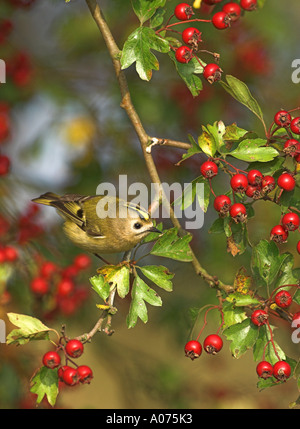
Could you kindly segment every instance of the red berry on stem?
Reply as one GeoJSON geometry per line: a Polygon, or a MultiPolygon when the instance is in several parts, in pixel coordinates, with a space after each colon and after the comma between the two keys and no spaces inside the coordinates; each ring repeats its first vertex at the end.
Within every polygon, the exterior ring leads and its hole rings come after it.
{"type": "Polygon", "coordinates": [[[221,337],[219,335],[215,334],[211,334],[206,337],[203,343],[204,350],[209,354],[213,354],[213,355],[217,353],[221,350],[223,346],[223,342],[221,337]]]}
{"type": "Polygon", "coordinates": [[[228,3],[227,3],[223,6],[222,11],[226,13],[230,18],[232,22],[234,22],[238,20],[241,14],[241,8],[238,3],[230,2],[228,3]]]}
{"type": "Polygon", "coordinates": [[[4,249],[5,257],[8,262],[13,262],[17,260],[19,255],[17,249],[11,246],[6,246],[4,249]]]}
{"type": "Polygon", "coordinates": [[[216,197],[214,201],[214,207],[217,212],[224,214],[228,212],[230,208],[231,204],[231,201],[229,197],[225,195],[220,195],[216,197]]]}
{"type": "Polygon", "coordinates": [[[286,213],[283,217],[281,222],[284,228],[289,231],[294,231],[298,229],[300,224],[300,220],[299,216],[295,213],[289,212],[291,213],[286,213]]]}
{"type": "Polygon", "coordinates": [[[67,367],[63,372],[62,376],[64,383],[70,386],[73,386],[77,384],[78,382],[78,374],[76,369],[71,367],[67,367]]]}
{"type": "Polygon", "coordinates": [[[294,139],[289,139],[284,143],[283,150],[287,155],[294,157],[299,154],[300,146],[300,144],[298,140],[294,139]]]}
{"type": "Polygon", "coordinates": [[[56,272],[57,272],[58,268],[53,262],[49,261],[45,261],[40,268],[40,274],[42,277],[49,278],[56,272]]]}
{"type": "Polygon", "coordinates": [[[41,277],[37,277],[32,280],[30,285],[31,291],[37,294],[38,295],[45,295],[49,290],[49,285],[47,281],[43,278],[41,277]]]}
{"type": "Polygon", "coordinates": [[[220,80],[222,75],[222,70],[218,65],[214,63],[209,63],[211,64],[207,64],[204,68],[203,73],[204,78],[211,84],[220,80]]]}
{"type": "Polygon", "coordinates": [[[291,174],[287,173],[282,173],[278,178],[277,182],[278,186],[284,190],[288,191],[292,191],[295,187],[296,182],[295,181],[294,177],[291,174]]]}
{"type": "Polygon", "coordinates": [[[43,365],[49,368],[53,369],[59,366],[61,361],[61,359],[59,355],[56,351],[50,351],[46,353],[45,353],[42,360],[43,361],[43,365]]]}
{"type": "Polygon", "coordinates": [[[246,176],[242,174],[236,174],[231,178],[230,182],[231,188],[232,188],[234,192],[245,192],[248,186],[248,181],[246,176]]]}
{"type": "Polygon", "coordinates": [[[275,363],[273,367],[273,373],[274,377],[280,381],[286,381],[286,380],[291,374],[291,368],[289,364],[285,361],[279,361],[275,363]]]}
{"type": "Polygon", "coordinates": [[[82,365],[77,368],[77,373],[79,381],[80,382],[83,384],[89,384],[91,381],[93,377],[93,373],[90,367],[85,365],[82,365]]]}
{"type": "Polygon", "coordinates": [[[68,355],[73,358],[77,358],[81,356],[84,350],[84,346],[83,346],[82,342],[76,339],[72,339],[67,342],[65,349],[68,355]]]}
{"type": "Polygon", "coordinates": [[[186,357],[188,357],[192,360],[199,358],[202,352],[202,348],[201,344],[197,341],[196,340],[192,340],[188,342],[187,342],[185,346],[185,353],[186,357]]]}
{"type": "Polygon", "coordinates": [[[270,239],[275,242],[280,244],[286,242],[286,241],[288,237],[288,231],[281,225],[277,225],[273,227],[270,234],[270,239]]]}
{"type": "Polygon", "coordinates": [[[291,121],[290,128],[293,133],[299,135],[300,133],[300,117],[297,117],[295,118],[291,121]]]}
{"type": "Polygon", "coordinates": [[[290,126],[291,120],[291,115],[285,110],[280,110],[275,114],[274,119],[275,124],[281,127],[286,127],[290,126]]]}
{"type": "Polygon", "coordinates": [[[253,324],[257,326],[261,326],[267,323],[268,318],[268,314],[265,310],[259,309],[254,311],[253,311],[251,315],[251,320],[253,324]]]}
{"type": "Polygon", "coordinates": [[[60,366],[58,370],[58,377],[60,381],[63,381],[63,374],[66,369],[71,368],[70,366],[66,365],[62,366],[60,366]]]}
{"type": "Polygon", "coordinates": [[[261,184],[263,193],[268,193],[272,191],[275,187],[276,183],[274,178],[272,176],[268,175],[267,175],[263,177],[262,182],[261,184]]]}
{"type": "Polygon", "coordinates": [[[296,247],[297,249],[298,254],[300,254],[300,240],[299,240],[296,247]]]}
{"type": "Polygon", "coordinates": [[[4,176],[7,175],[10,169],[10,164],[11,166],[10,160],[7,156],[3,155],[0,155],[0,176],[4,176]]]}
{"type": "Polygon", "coordinates": [[[230,16],[223,11],[221,11],[216,13],[215,13],[212,18],[212,22],[215,28],[220,29],[225,29],[229,27],[231,21],[230,16]]]}
{"type": "Polygon", "coordinates": [[[192,8],[189,4],[185,3],[179,3],[175,8],[174,13],[177,19],[180,20],[187,20],[191,18],[194,13],[192,8]]]}
{"type": "Polygon", "coordinates": [[[181,46],[176,50],[175,55],[176,60],[181,63],[187,63],[191,60],[193,56],[193,52],[192,49],[186,46],[181,46]]]}
{"type": "Polygon", "coordinates": [[[236,223],[243,223],[246,221],[247,217],[247,213],[246,208],[243,204],[239,203],[236,203],[232,205],[229,212],[231,217],[235,220],[236,223]]]}
{"type": "Polygon", "coordinates": [[[292,298],[291,294],[288,291],[284,290],[280,290],[275,296],[275,302],[278,306],[282,308],[286,308],[290,306],[292,302],[292,298]]]}
{"type": "Polygon", "coordinates": [[[263,175],[259,170],[253,169],[248,172],[247,177],[248,182],[250,185],[257,186],[261,185],[263,179],[263,175]]]}
{"type": "Polygon", "coordinates": [[[259,362],[256,368],[256,371],[259,377],[265,379],[266,379],[272,376],[273,374],[273,367],[269,362],[265,361],[260,361],[262,362],[259,362]]]}
{"type": "Polygon", "coordinates": [[[218,166],[212,161],[206,161],[201,165],[200,170],[202,175],[206,178],[212,178],[217,175],[218,171],[218,166]]]}
{"type": "Polygon", "coordinates": [[[201,34],[202,34],[197,28],[191,27],[189,27],[182,31],[182,39],[184,43],[190,45],[195,46],[199,45],[197,44],[202,41],[201,38],[201,34]]]}
{"type": "Polygon", "coordinates": [[[245,193],[249,198],[258,199],[262,197],[261,191],[261,187],[259,186],[255,186],[249,185],[246,190],[245,193]]]}
{"type": "Polygon", "coordinates": [[[57,292],[59,296],[68,296],[73,292],[75,287],[74,283],[71,279],[67,278],[64,278],[58,283],[57,288],[57,292]]]}
{"type": "Polygon", "coordinates": [[[240,5],[244,10],[248,11],[252,11],[256,9],[257,5],[257,0],[242,0],[240,1],[240,5]]]}

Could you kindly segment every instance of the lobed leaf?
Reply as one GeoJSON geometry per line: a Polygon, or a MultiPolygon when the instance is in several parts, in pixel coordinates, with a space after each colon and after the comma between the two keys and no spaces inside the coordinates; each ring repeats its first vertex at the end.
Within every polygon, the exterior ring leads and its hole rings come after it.
{"type": "Polygon", "coordinates": [[[43,365],[33,377],[31,381],[31,386],[30,391],[38,396],[36,401],[38,405],[43,399],[45,395],[50,405],[54,406],[59,392],[58,385],[58,374],[57,369],[51,369],[44,366],[43,365]]]}
{"type": "Polygon", "coordinates": [[[48,340],[50,331],[57,332],[50,328],[45,325],[38,319],[27,315],[12,313],[8,313],[7,315],[10,322],[14,325],[20,329],[15,329],[10,332],[7,336],[7,344],[15,344],[22,345],[27,343],[32,340],[48,340]]]}

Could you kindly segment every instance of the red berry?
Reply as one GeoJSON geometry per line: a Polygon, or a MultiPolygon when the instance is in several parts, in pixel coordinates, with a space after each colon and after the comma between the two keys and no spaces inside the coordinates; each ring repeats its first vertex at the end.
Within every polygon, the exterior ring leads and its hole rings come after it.
{"type": "Polygon", "coordinates": [[[212,22],[216,29],[225,29],[229,27],[230,25],[231,20],[229,15],[223,11],[221,11],[216,13],[215,13],[212,18],[212,22]]]}
{"type": "Polygon", "coordinates": [[[278,186],[284,190],[288,191],[292,191],[295,187],[296,182],[295,181],[294,177],[291,174],[287,173],[282,173],[278,178],[277,182],[278,186]]]}
{"type": "Polygon", "coordinates": [[[204,78],[211,84],[220,80],[222,75],[222,70],[218,65],[214,63],[209,63],[211,64],[207,64],[204,68],[203,73],[204,78]]]}
{"type": "Polygon", "coordinates": [[[196,340],[192,340],[185,344],[185,353],[186,357],[188,357],[192,360],[199,358],[202,352],[202,348],[201,344],[197,341],[196,340]]]}
{"type": "Polygon", "coordinates": [[[275,302],[278,306],[282,308],[286,308],[290,306],[292,302],[292,298],[291,294],[288,291],[284,290],[280,290],[275,296],[275,302]]]}
{"type": "Polygon", "coordinates": [[[248,186],[248,181],[246,176],[242,174],[236,174],[231,178],[230,182],[231,188],[232,188],[234,192],[245,192],[248,186]]]}
{"type": "Polygon", "coordinates": [[[65,349],[68,355],[74,358],[77,358],[81,356],[84,350],[84,346],[83,346],[82,342],[76,339],[72,339],[67,342],[65,349]]]}
{"type": "Polygon", "coordinates": [[[273,367],[273,374],[275,378],[281,381],[286,381],[286,380],[291,374],[291,368],[289,364],[285,361],[279,361],[275,363],[273,367]]]}
{"type": "Polygon", "coordinates": [[[6,246],[4,249],[5,257],[8,262],[13,262],[17,260],[19,255],[18,256],[18,252],[14,247],[10,246],[6,246]]]}
{"type": "Polygon", "coordinates": [[[258,199],[262,197],[261,191],[261,187],[259,186],[255,186],[249,185],[246,190],[245,193],[249,198],[258,199]]]}
{"type": "Polygon", "coordinates": [[[4,263],[5,261],[6,263],[6,256],[4,248],[2,249],[0,249],[0,264],[4,263]]]}
{"type": "Polygon", "coordinates": [[[7,156],[3,155],[0,155],[0,176],[4,176],[7,175],[10,169],[10,160],[7,156]]]}
{"type": "Polygon", "coordinates": [[[59,296],[69,296],[73,291],[75,287],[74,283],[71,279],[67,278],[64,278],[58,283],[57,288],[57,292],[59,296]]]}
{"type": "Polygon", "coordinates": [[[230,2],[228,3],[227,3],[223,6],[222,11],[226,13],[230,18],[233,22],[238,20],[241,14],[241,9],[238,3],[230,2]]]}
{"type": "Polygon", "coordinates": [[[298,140],[294,139],[290,139],[286,141],[284,145],[283,150],[285,153],[286,154],[293,157],[299,154],[300,152],[300,144],[298,140]]]}
{"type": "Polygon", "coordinates": [[[179,3],[175,8],[174,13],[177,19],[180,20],[187,20],[191,18],[194,13],[192,8],[189,4],[185,3],[179,3]]]}
{"type": "Polygon", "coordinates": [[[202,175],[206,178],[212,178],[217,175],[218,171],[218,166],[212,161],[205,161],[201,166],[200,170],[202,175]]]}
{"type": "Polygon", "coordinates": [[[1,112],[0,110],[0,143],[7,139],[10,133],[10,124],[9,117],[7,113],[8,112],[1,112]]]}
{"type": "Polygon", "coordinates": [[[230,216],[234,219],[236,223],[242,223],[246,222],[247,217],[247,213],[246,208],[243,204],[239,203],[236,203],[232,205],[230,209],[230,216]]]}
{"type": "Polygon", "coordinates": [[[300,240],[299,240],[296,247],[297,249],[298,254],[300,254],[300,240]]]}
{"type": "Polygon", "coordinates": [[[253,169],[248,172],[247,177],[248,182],[250,185],[257,186],[261,185],[263,179],[263,175],[259,170],[253,169]]]}
{"type": "Polygon", "coordinates": [[[211,334],[206,337],[203,344],[204,350],[209,354],[215,354],[219,352],[222,348],[223,347],[223,343],[222,339],[219,335],[215,334],[211,334]]]}
{"type": "Polygon", "coordinates": [[[70,366],[66,365],[62,366],[60,366],[58,370],[58,377],[60,381],[63,381],[63,374],[66,369],[71,368],[70,366]]]}
{"type": "Polygon", "coordinates": [[[186,46],[181,46],[176,50],[175,55],[176,60],[181,63],[187,63],[191,60],[193,56],[193,52],[192,49],[186,46]]]}
{"type": "Polygon", "coordinates": [[[266,379],[272,376],[273,374],[273,367],[269,362],[265,361],[260,361],[262,362],[259,362],[256,368],[256,371],[259,377],[265,379],[266,379]]]}
{"type": "Polygon", "coordinates": [[[271,176],[268,175],[263,177],[262,182],[261,184],[263,193],[268,193],[272,191],[275,187],[275,183],[276,185],[275,179],[271,176]]]}
{"type": "Polygon", "coordinates": [[[200,41],[201,43],[201,34],[202,34],[197,28],[191,27],[189,27],[182,31],[182,39],[184,43],[188,45],[197,46],[200,41]]]}
{"type": "Polygon", "coordinates": [[[241,0],[240,3],[241,8],[242,8],[247,11],[252,11],[256,9],[257,5],[257,0],[241,0]]]}
{"type": "Polygon", "coordinates": [[[279,126],[280,127],[286,127],[290,126],[291,120],[291,115],[285,110],[280,110],[275,114],[274,119],[275,124],[279,126]]]}
{"type": "Polygon", "coordinates": [[[86,269],[90,267],[92,262],[90,257],[88,255],[84,254],[78,254],[74,259],[73,263],[78,269],[82,270],[86,269]]]}
{"type": "Polygon", "coordinates": [[[251,320],[253,324],[257,326],[261,326],[267,323],[268,318],[268,314],[265,310],[259,309],[254,311],[253,312],[251,315],[251,320]]]}
{"type": "Polygon", "coordinates": [[[76,369],[71,367],[67,367],[63,372],[62,376],[64,383],[70,386],[73,386],[77,384],[78,382],[78,374],[76,369]]]}
{"type": "Polygon", "coordinates": [[[49,368],[53,369],[59,366],[61,361],[61,359],[59,355],[56,351],[50,351],[46,353],[45,353],[43,357],[43,365],[49,368]]]}
{"type": "Polygon", "coordinates": [[[300,224],[300,220],[299,216],[295,213],[289,212],[291,213],[286,213],[283,217],[281,222],[284,228],[289,231],[294,231],[298,229],[300,224]]]}
{"type": "Polygon", "coordinates": [[[40,275],[45,278],[50,278],[56,271],[57,273],[58,268],[55,264],[50,261],[45,261],[40,268],[40,275]]]}
{"type": "Polygon", "coordinates": [[[295,118],[291,121],[290,128],[292,132],[298,135],[300,134],[300,117],[297,117],[295,118]]]}
{"type": "Polygon", "coordinates": [[[37,277],[32,280],[30,285],[31,291],[37,294],[38,295],[45,295],[49,290],[49,285],[47,281],[43,278],[41,277],[37,277]]]}
{"type": "Polygon", "coordinates": [[[80,382],[84,384],[89,384],[91,381],[93,377],[93,373],[90,367],[85,365],[82,365],[77,368],[77,374],[80,382]]]}
{"type": "Polygon", "coordinates": [[[273,227],[270,234],[270,239],[279,244],[286,242],[286,241],[288,237],[288,231],[281,225],[277,225],[273,227]]]}
{"type": "Polygon", "coordinates": [[[78,275],[79,269],[78,267],[74,265],[71,265],[62,270],[62,277],[74,277],[78,275]]]}
{"type": "Polygon", "coordinates": [[[231,204],[231,201],[229,197],[225,195],[220,195],[216,197],[214,201],[214,207],[216,211],[222,214],[224,214],[228,212],[230,208],[231,204]]]}

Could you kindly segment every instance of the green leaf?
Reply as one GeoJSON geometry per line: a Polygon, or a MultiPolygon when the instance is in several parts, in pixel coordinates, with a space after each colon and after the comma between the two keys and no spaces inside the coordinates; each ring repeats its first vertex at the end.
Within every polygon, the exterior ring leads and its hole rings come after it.
{"type": "Polygon", "coordinates": [[[274,340],[273,341],[276,351],[278,355],[275,353],[273,345],[270,341],[271,337],[269,329],[267,325],[259,327],[259,334],[256,342],[253,348],[253,352],[254,360],[257,361],[263,360],[263,356],[264,354],[264,359],[273,365],[278,361],[278,357],[284,361],[286,357],[284,352],[274,340]]]}
{"type": "MultiPolygon", "coordinates": [[[[156,241],[159,237],[160,235],[156,232],[151,232],[143,239],[142,243],[148,243],[154,241],[156,241]]],[[[163,234],[163,224],[161,223],[157,225],[156,224],[156,228],[162,232],[163,234]]]]}
{"type": "Polygon", "coordinates": [[[196,154],[201,153],[202,151],[199,146],[191,135],[188,135],[189,141],[190,139],[191,146],[183,155],[181,160],[175,165],[178,166],[185,160],[196,154]]]}
{"type": "Polygon", "coordinates": [[[135,13],[138,17],[142,25],[154,15],[156,11],[159,7],[163,7],[165,4],[166,0],[131,0],[132,6],[135,13]]]}
{"type": "Polygon", "coordinates": [[[226,329],[223,332],[227,339],[231,341],[230,349],[232,354],[234,358],[239,358],[249,349],[253,347],[257,339],[258,335],[258,328],[254,326],[251,322],[250,318],[247,318],[240,323],[238,323],[230,326],[226,329]]]}
{"type": "Polygon", "coordinates": [[[243,308],[234,306],[234,303],[230,302],[224,302],[223,305],[223,316],[224,320],[223,329],[225,329],[232,325],[234,325],[238,323],[240,323],[247,318],[246,314],[243,308]]]}
{"type": "Polygon", "coordinates": [[[52,369],[42,366],[34,376],[31,381],[31,385],[30,392],[31,392],[37,395],[37,404],[39,404],[43,399],[45,395],[50,405],[53,406],[55,405],[56,399],[59,392],[58,385],[58,376],[57,369],[52,369]]]}
{"type": "Polygon", "coordinates": [[[218,217],[213,223],[208,231],[209,233],[216,234],[224,233],[224,218],[222,217],[218,217]]]}
{"type": "MultiPolygon", "coordinates": [[[[177,61],[175,57],[175,53],[171,50],[169,53],[170,58],[173,60],[176,70],[178,74],[182,79],[194,97],[198,96],[203,87],[201,79],[196,75],[202,73],[203,73],[203,68],[195,58],[192,58],[189,62],[184,64],[177,61]]],[[[201,61],[205,67],[206,64],[201,61]]]]}
{"type": "Polygon", "coordinates": [[[153,247],[150,253],[153,255],[164,257],[180,261],[187,262],[192,262],[192,255],[191,250],[189,246],[189,243],[193,237],[189,234],[182,237],[177,237],[177,228],[171,228],[164,233],[156,242],[153,247]]]}
{"type": "Polygon", "coordinates": [[[136,63],[136,70],[142,80],[150,81],[152,74],[152,70],[159,70],[159,62],[151,50],[153,50],[164,53],[168,52],[170,48],[168,42],[155,34],[154,30],[148,27],[139,27],[130,35],[124,45],[121,57],[121,65],[122,69],[126,69],[134,63],[136,63]]]}
{"type": "Polygon", "coordinates": [[[250,296],[249,294],[245,294],[237,292],[235,292],[231,294],[226,298],[227,301],[232,303],[236,306],[242,306],[255,305],[260,304],[260,301],[254,297],[250,296]]]}
{"type": "Polygon", "coordinates": [[[92,288],[105,302],[108,297],[110,293],[110,287],[109,283],[106,282],[104,276],[102,275],[95,275],[89,279],[91,284],[92,284],[92,288]]]}
{"type": "Polygon", "coordinates": [[[281,270],[276,280],[275,287],[279,287],[280,286],[290,284],[297,284],[299,280],[299,278],[297,274],[293,268],[294,264],[294,257],[291,253],[287,252],[283,254],[287,256],[286,257],[284,263],[281,267],[281,270]]]}
{"type": "Polygon", "coordinates": [[[148,314],[146,305],[145,301],[151,305],[156,306],[162,306],[162,301],[158,294],[152,289],[136,274],[133,284],[131,295],[132,299],[129,311],[127,318],[127,324],[128,328],[133,328],[136,324],[139,317],[145,324],[148,320],[148,314]]]}
{"type": "Polygon", "coordinates": [[[244,105],[250,110],[263,122],[263,115],[260,107],[258,103],[251,93],[247,85],[243,82],[231,75],[226,75],[226,79],[227,83],[223,81],[219,82],[228,93],[239,102],[244,105]]]}
{"type": "Polygon", "coordinates": [[[146,277],[158,286],[162,288],[167,291],[172,291],[173,287],[171,279],[173,279],[174,275],[173,273],[169,272],[169,271],[166,267],[153,265],[154,266],[148,266],[138,267],[146,277]]]}
{"type": "MultiPolygon", "coordinates": [[[[109,284],[110,290],[117,288],[117,292],[120,298],[124,298],[128,294],[129,290],[129,284],[130,270],[127,265],[106,265],[98,269],[98,273],[104,277],[105,282],[109,284]]],[[[107,287],[104,289],[107,290],[107,287]]]]}
{"type": "Polygon", "coordinates": [[[202,125],[202,133],[198,138],[198,145],[207,156],[212,157],[215,155],[217,147],[216,141],[214,136],[211,132],[211,127],[209,131],[209,129],[202,125]]]}
{"type": "Polygon", "coordinates": [[[236,149],[226,153],[227,154],[241,160],[248,162],[253,162],[257,161],[262,162],[267,162],[272,160],[279,155],[277,150],[270,146],[266,146],[266,139],[257,138],[255,139],[246,139],[241,141],[236,149]]]}
{"type": "Polygon", "coordinates": [[[282,157],[278,157],[274,159],[274,160],[262,163],[260,162],[256,162],[252,163],[247,167],[247,171],[254,169],[260,170],[263,175],[272,175],[281,168],[283,163],[284,163],[284,158],[282,157]]]}
{"type": "Polygon", "coordinates": [[[151,18],[150,23],[150,27],[152,28],[156,28],[160,26],[163,23],[164,17],[166,10],[163,8],[158,8],[155,13],[151,18]]]}
{"type": "Polygon", "coordinates": [[[49,331],[57,332],[50,328],[45,325],[38,319],[27,315],[12,313],[8,313],[7,315],[10,322],[14,325],[20,329],[15,329],[10,332],[7,336],[7,344],[13,344],[22,345],[27,343],[32,340],[49,340],[49,331]]]}

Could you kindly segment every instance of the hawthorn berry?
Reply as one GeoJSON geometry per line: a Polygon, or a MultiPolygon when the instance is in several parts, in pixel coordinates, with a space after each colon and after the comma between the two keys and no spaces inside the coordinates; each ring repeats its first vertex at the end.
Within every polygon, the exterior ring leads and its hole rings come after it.
{"type": "Polygon", "coordinates": [[[194,46],[196,47],[201,40],[201,34],[202,34],[197,28],[191,27],[189,27],[182,31],[182,39],[185,44],[194,46]]]}
{"type": "Polygon", "coordinates": [[[5,246],[3,250],[4,250],[5,256],[6,261],[11,262],[13,262],[17,260],[19,255],[17,249],[11,246],[5,246]]]}
{"type": "Polygon", "coordinates": [[[0,176],[4,176],[7,175],[10,169],[10,167],[11,163],[9,158],[5,155],[0,155],[0,176]]]}
{"type": "Polygon", "coordinates": [[[203,72],[203,77],[211,84],[220,80],[222,75],[222,70],[218,65],[214,63],[210,63],[205,66],[203,72]]]}
{"type": "Polygon", "coordinates": [[[263,179],[263,175],[259,170],[253,169],[249,171],[247,175],[247,178],[249,185],[257,186],[261,185],[263,179]]]}
{"type": "Polygon", "coordinates": [[[203,163],[200,168],[201,174],[206,178],[212,178],[217,175],[218,171],[218,167],[216,163],[208,160],[203,163]]]}
{"type": "Polygon", "coordinates": [[[297,117],[293,119],[290,124],[290,128],[293,133],[299,135],[300,133],[300,117],[297,117]]]}
{"type": "Polygon", "coordinates": [[[228,212],[230,208],[231,204],[231,201],[229,197],[225,195],[220,195],[216,197],[214,201],[214,207],[216,211],[222,214],[224,214],[228,212]]]}
{"type": "Polygon", "coordinates": [[[46,279],[45,279],[41,277],[36,277],[31,281],[30,286],[31,291],[38,295],[45,295],[49,290],[50,289],[49,284],[46,279]]]}
{"type": "Polygon", "coordinates": [[[174,14],[178,20],[189,20],[194,14],[194,12],[192,8],[189,4],[185,3],[180,3],[175,7],[174,14]]]}
{"type": "Polygon", "coordinates": [[[181,63],[187,63],[191,60],[193,56],[193,52],[192,49],[186,46],[182,46],[176,49],[175,56],[176,60],[181,63]]]}
{"type": "Polygon", "coordinates": [[[275,378],[281,381],[286,381],[286,380],[291,374],[291,368],[289,364],[285,361],[279,361],[275,363],[273,367],[273,374],[275,378]]]}
{"type": "Polygon", "coordinates": [[[42,361],[44,366],[53,369],[59,366],[61,361],[61,359],[59,355],[56,351],[49,351],[44,354],[42,361]]]}
{"type": "Polygon", "coordinates": [[[265,310],[259,309],[254,311],[253,311],[251,315],[251,320],[253,324],[257,326],[261,326],[267,323],[268,318],[268,314],[265,310]]]}
{"type": "Polygon", "coordinates": [[[68,386],[73,386],[77,384],[78,384],[78,379],[79,377],[76,369],[71,367],[69,367],[65,369],[62,374],[62,378],[65,384],[70,385],[68,386]]]}
{"type": "Polygon", "coordinates": [[[294,139],[289,139],[284,143],[283,150],[287,155],[294,157],[299,153],[300,149],[300,144],[298,140],[294,139]]]}
{"type": "Polygon", "coordinates": [[[291,213],[286,213],[283,217],[281,222],[284,228],[289,231],[294,231],[298,229],[300,224],[300,220],[299,216],[295,213],[289,212],[291,213]]]}
{"type": "Polygon", "coordinates": [[[68,341],[65,347],[65,349],[68,355],[73,358],[77,358],[81,356],[84,350],[84,346],[83,346],[82,342],[76,339],[72,339],[68,341]]]}
{"type": "Polygon", "coordinates": [[[59,296],[68,296],[73,292],[75,287],[74,283],[71,279],[67,278],[64,278],[58,283],[57,288],[57,292],[59,296]]]}
{"type": "Polygon", "coordinates": [[[243,204],[240,203],[236,203],[232,205],[229,212],[231,217],[233,218],[236,223],[242,223],[246,222],[247,217],[247,213],[246,208],[243,204]]]}
{"type": "Polygon", "coordinates": [[[82,270],[86,269],[90,267],[92,262],[90,257],[88,255],[84,254],[78,254],[74,259],[73,263],[78,269],[82,270]]]}
{"type": "Polygon", "coordinates": [[[297,249],[298,254],[300,254],[300,240],[299,240],[296,247],[297,249]]]}
{"type": "Polygon", "coordinates": [[[272,176],[268,175],[267,175],[263,177],[261,185],[262,187],[262,192],[264,193],[268,193],[272,191],[275,187],[276,181],[275,183],[275,179],[272,176]]]}
{"type": "Polygon", "coordinates": [[[261,198],[261,187],[259,186],[255,186],[249,185],[246,190],[245,193],[249,198],[257,199],[261,198]]]}
{"type": "Polygon", "coordinates": [[[232,22],[234,22],[238,20],[241,14],[241,8],[238,3],[230,2],[228,3],[227,3],[223,6],[222,11],[226,13],[230,18],[232,22]]]}
{"type": "Polygon", "coordinates": [[[273,367],[269,362],[265,361],[260,361],[262,362],[259,362],[256,368],[257,375],[261,378],[266,379],[272,376],[273,374],[273,367]]]}
{"type": "Polygon", "coordinates": [[[204,350],[209,354],[213,354],[214,355],[219,352],[222,348],[223,347],[223,343],[222,339],[219,335],[215,334],[211,334],[206,337],[203,343],[204,350]]]}
{"type": "Polygon", "coordinates": [[[93,373],[90,367],[85,365],[82,365],[77,368],[77,373],[79,381],[80,382],[83,384],[89,384],[91,381],[93,377],[93,373]]]}
{"type": "Polygon", "coordinates": [[[285,110],[280,110],[275,114],[274,119],[275,124],[279,126],[279,127],[283,127],[285,128],[290,126],[291,120],[291,115],[285,110]]]}
{"type": "Polygon", "coordinates": [[[50,278],[56,271],[57,273],[58,267],[53,262],[49,261],[45,261],[40,268],[40,275],[45,278],[50,278]]]}
{"type": "Polygon", "coordinates": [[[257,5],[257,0],[241,0],[240,3],[241,8],[242,8],[247,11],[252,11],[256,9],[257,5]]]}
{"type": "Polygon", "coordinates": [[[270,234],[270,239],[275,242],[281,244],[281,243],[285,243],[288,237],[288,231],[281,225],[277,225],[273,227],[270,234]]]}
{"type": "Polygon", "coordinates": [[[192,360],[199,358],[202,352],[202,347],[200,343],[196,340],[190,340],[192,341],[188,341],[185,346],[185,356],[190,358],[192,360]]]}
{"type": "Polygon", "coordinates": [[[229,15],[223,11],[221,11],[215,13],[212,18],[212,23],[216,29],[225,29],[229,27],[230,25],[231,20],[229,15]]]}
{"type": "Polygon", "coordinates": [[[58,377],[60,381],[63,381],[63,374],[66,369],[71,368],[71,367],[67,365],[62,365],[64,366],[60,366],[58,370],[58,377]]]}
{"type": "Polygon", "coordinates": [[[248,181],[246,176],[242,174],[235,174],[235,175],[231,177],[230,184],[234,192],[245,192],[248,186],[248,181]]]}
{"type": "Polygon", "coordinates": [[[275,296],[275,303],[281,308],[286,308],[290,306],[292,302],[292,296],[289,292],[285,290],[280,290],[275,296]]]}
{"type": "Polygon", "coordinates": [[[287,173],[283,173],[278,177],[277,182],[278,186],[284,190],[288,191],[292,191],[295,187],[296,182],[294,178],[291,174],[287,173]]]}

